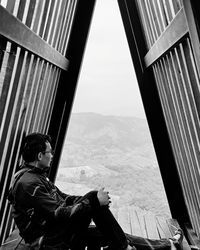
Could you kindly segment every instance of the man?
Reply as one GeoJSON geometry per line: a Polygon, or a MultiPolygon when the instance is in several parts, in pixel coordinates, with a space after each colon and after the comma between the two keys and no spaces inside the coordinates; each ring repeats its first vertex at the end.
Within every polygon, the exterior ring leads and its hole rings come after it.
{"type": "Polygon", "coordinates": [[[110,198],[107,192],[102,188],[97,191],[92,191],[83,196],[74,196],[63,193],[51,182],[47,179],[47,174],[50,167],[53,156],[53,152],[51,146],[51,138],[47,135],[39,133],[33,133],[25,137],[22,155],[24,163],[20,171],[16,173],[11,190],[10,189],[9,199],[12,204],[13,214],[16,224],[23,239],[28,243],[33,244],[39,240],[42,243],[40,249],[60,249],[83,250],[86,246],[90,249],[95,250],[102,246],[108,249],[119,250],[144,249],[180,249],[182,238],[182,231],[178,230],[175,236],[171,239],[154,240],[146,239],[130,235],[124,233],[112,214],[109,209],[110,198]],[[95,222],[95,226],[91,226],[91,220],[95,222]]]}

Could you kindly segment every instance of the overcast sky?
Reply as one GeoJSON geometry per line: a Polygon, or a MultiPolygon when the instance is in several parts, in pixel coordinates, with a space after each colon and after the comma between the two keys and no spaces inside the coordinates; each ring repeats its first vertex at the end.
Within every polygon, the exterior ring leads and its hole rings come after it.
{"type": "Polygon", "coordinates": [[[111,115],[145,117],[143,106],[131,58],[117,2],[117,0],[97,0],[91,26],[82,66],[75,97],[72,112],[94,112],[102,114],[111,115]]]}

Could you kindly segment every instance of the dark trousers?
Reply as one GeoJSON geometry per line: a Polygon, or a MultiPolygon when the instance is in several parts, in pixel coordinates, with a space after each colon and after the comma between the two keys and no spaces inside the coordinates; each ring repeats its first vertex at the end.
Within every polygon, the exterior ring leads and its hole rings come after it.
{"type": "MultiPolygon", "coordinates": [[[[87,213],[81,216],[75,217],[71,219],[68,224],[67,229],[62,230],[53,237],[51,236],[48,240],[48,236],[44,242],[44,249],[49,250],[62,250],[66,249],[77,250],[84,250],[87,245],[87,250],[99,250],[100,247],[109,246],[109,250],[122,250],[127,248],[128,244],[137,248],[137,250],[143,249],[144,250],[157,249],[161,249],[166,250],[172,248],[168,239],[158,240],[152,240],[130,235],[124,233],[122,229],[107,206],[100,206],[92,208],[92,213],[87,213]],[[92,219],[95,225],[96,226],[90,226],[92,219]]],[[[93,203],[92,199],[96,199],[97,191],[91,191],[79,199],[77,202],[80,202],[81,200],[88,199],[92,205],[93,203]]]]}

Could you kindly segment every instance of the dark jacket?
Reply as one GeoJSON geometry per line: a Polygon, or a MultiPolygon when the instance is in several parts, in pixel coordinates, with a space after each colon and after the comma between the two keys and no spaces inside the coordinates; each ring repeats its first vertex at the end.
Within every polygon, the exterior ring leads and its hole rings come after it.
{"type": "Polygon", "coordinates": [[[74,196],[68,195],[60,191],[46,176],[40,169],[28,166],[17,173],[11,189],[8,198],[12,204],[12,210],[14,219],[22,237],[23,237],[26,242],[33,242],[37,238],[53,230],[58,230],[63,224],[67,225],[67,222],[74,216],[78,217],[86,214],[91,213],[92,206],[100,206],[97,198],[90,200],[86,199],[82,200],[80,196],[74,196]]]}

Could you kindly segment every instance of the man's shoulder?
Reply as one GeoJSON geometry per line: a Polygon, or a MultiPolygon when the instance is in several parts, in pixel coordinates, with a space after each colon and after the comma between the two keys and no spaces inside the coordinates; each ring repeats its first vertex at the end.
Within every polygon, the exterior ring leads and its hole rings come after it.
{"type": "Polygon", "coordinates": [[[28,170],[24,171],[24,172],[19,179],[18,182],[19,185],[27,186],[35,184],[40,182],[40,178],[38,174],[35,173],[31,170],[28,170]]]}

